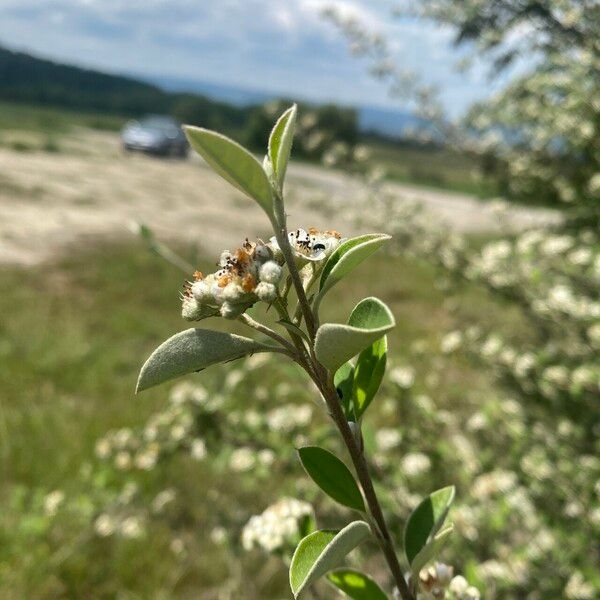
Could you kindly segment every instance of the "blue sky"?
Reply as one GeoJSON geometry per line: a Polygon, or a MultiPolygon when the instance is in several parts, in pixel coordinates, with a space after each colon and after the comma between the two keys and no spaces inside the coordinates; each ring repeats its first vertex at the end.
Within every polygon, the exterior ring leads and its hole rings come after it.
{"type": "MultiPolygon", "coordinates": [[[[60,60],[110,71],[155,76],[168,76],[230,84],[319,101],[331,100],[350,105],[398,106],[387,95],[385,86],[366,74],[365,63],[349,55],[346,43],[332,25],[320,17],[320,11],[330,0],[37,0],[1,0],[0,5],[0,43],[60,60]]],[[[453,69],[459,53],[451,47],[451,32],[430,24],[389,18],[393,0],[336,0],[343,10],[362,19],[370,28],[388,37],[401,64],[422,74],[427,80],[441,85],[445,106],[451,114],[459,114],[469,103],[488,94],[492,89],[482,66],[467,74],[459,74],[453,69]]]]}

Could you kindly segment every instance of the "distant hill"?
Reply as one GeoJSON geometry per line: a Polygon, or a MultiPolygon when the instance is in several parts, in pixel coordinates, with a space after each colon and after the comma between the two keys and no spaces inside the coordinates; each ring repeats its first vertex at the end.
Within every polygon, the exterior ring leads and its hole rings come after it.
{"type": "Polygon", "coordinates": [[[57,63],[49,60],[38,58],[22,52],[16,52],[0,47],[0,99],[19,102],[38,104],[48,104],[57,106],[123,114],[137,114],[147,112],[162,112],[168,109],[170,102],[169,94],[154,85],[134,79],[57,63]]]}
{"type": "Polygon", "coordinates": [[[252,109],[238,107],[197,94],[175,93],[162,89],[158,85],[129,76],[117,75],[60,63],[0,47],[0,100],[36,105],[50,106],[88,112],[110,113],[124,116],[137,117],[151,113],[171,114],[182,121],[225,131],[230,134],[239,133],[248,121],[252,109]]]}
{"type": "MultiPolygon", "coordinates": [[[[240,87],[171,77],[159,77],[149,78],[111,74],[60,63],[0,47],[0,100],[63,107],[76,110],[112,113],[127,116],[138,116],[149,113],[169,113],[183,121],[221,130],[228,133],[239,132],[246,127],[256,110],[255,106],[275,98],[272,93],[240,87]]],[[[404,111],[371,107],[356,108],[356,125],[359,130],[392,138],[402,137],[408,128],[423,125],[421,121],[404,111]]]]}
{"type": "MultiPolygon", "coordinates": [[[[230,103],[240,107],[266,102],[275,98],[273,93],[231,85],[190,79],[165,76],[150,77],[148,81],[169,92],[180,92],[199,93],[213,99],[230,103]]],[[[415,116],[409,112],[391,108],[384,108],[368,106],[356,107],[359,129],[364,133],[374,133],[392,138],[404,137],[409,129],[427,128],[427,122],[415,116]]]]}

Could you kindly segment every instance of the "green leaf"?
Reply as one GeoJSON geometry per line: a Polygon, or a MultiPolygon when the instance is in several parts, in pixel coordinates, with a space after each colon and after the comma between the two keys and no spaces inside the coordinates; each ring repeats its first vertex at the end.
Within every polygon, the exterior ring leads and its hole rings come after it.
{"type": "Polygon", "coordinates": [[[323,269],[320,280],[319,292],[315,300],[315,308],[318,308],[320,301],[327,291],[378,249],[392,237],[385,234],[367,234],[346,240],[334,251],[327,261],[323,269]]]}
{"type": "Polygon", "coordinates": [[[354,367],[351,362],[346,362],[337,370],[334,376],[334,385],[338,394],[346,416],[347,420],[354,420],[355,418],[352,403],[352,394],[354,378],[354,367]]]}
{"type": "Polygon", "coordinates": [[[443,525],[455,496],[455,486],[449,486],[434,492],[427,497],[414,509],[406,523],[404,534],[404,543],[406,555],[411,568],[416,557],[436,535],[443,525]]]}
{"type": "Polygon", "coordinates": [[[363,521],[354,521],[338,532],[327,530],[320,530],[309,535],[300,542],[295,551],[291,562],[289,574],[291,588],[295,598],[308,586],[331,570],[339,566],[347,554],[369,536],[370,532],[369,525],[363,521]]]}
{"type": "Polygon", "coordinates": [[[381,589],[377,583],[368,576],[358,571],[351,569],[339,569],[328,574],[327,579],[336,587],[345,593],[351,600],[388,600],[387,596],[381,589]]]}
{"type": "Polygon", "coordinates": [[[262,166],[251,153],[236,142],[218,133],[202,128],[191,126],[184,126],[184,130],[191,146],[218,174],[234,186],[259,203],[270,219],[274,220],[273,198],[271,184],[262,166]]]}
{"type": "Polygon", "coordinates": [[[294,104],[279,118],[270,135],[268,146],[268,152],[272,167],[280,187],[282,187],[284,180],[292,146],[297,114],[297,106],[294,104]]]}
{"type": "Polygon", "coordinates": [[[372,401],[380,387],[385,371],[387,356],[387,338],[384,336],[360,353],[356,365],[354,377],[352,394],[354,410],[357,419],[360,419],[372,401]]]}
{"type": "Polygon", "coordinates": [[[227,333],[203,329],[189,329],[175,335],[167,340],[156,349],[147,360],[140,371],[136,389],[136,393],[180,376],[201,370],[212,365],[236,359],[259,352],[278,350],[276,347],[259,343],[251,339],[227,333]]]}
{"type": "Polygon", "coordinates": [[[336,501],[345,506],[355,510],[364,512],[365,508],[363,499],[355,479],[346,465],[332,453],[322,448],[314,446],[298,448],[298,453],[303,466],[307,473],[324,492],[336,501]]]}
{"type": "Polygon", "coordinates": [[[450,525],[442,530],[429,541],[414,558],[411,565],[411,569],[416,578],[421,570],[432,560],[437,557],[448,539],[454,528],[453,525],[450,525]]]}
{"type": "Polygon", "coordinates": [[[346,324],[324,324],[318,329],[315,341],[315,352],[318,360],[326,367],[332,371],[336,370],[344,363],[383,336],[395,326],[395,320],[389,308],[382,302],[376,298],[371,297],[361,300],[354,308],[346,324]]]}

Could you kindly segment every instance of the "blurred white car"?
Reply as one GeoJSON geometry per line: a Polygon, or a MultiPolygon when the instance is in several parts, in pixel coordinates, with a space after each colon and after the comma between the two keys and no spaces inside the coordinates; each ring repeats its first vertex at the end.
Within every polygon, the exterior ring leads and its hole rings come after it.
{"type": "Polygon", "coordinates": [[[166,116],[152,115],[140,119],[128,122],[121,132],[121,142],[125,151],[137,151],[164,156],[174,156],[183,158],[187,157],[189,146],[179,123],[170,117],[166,116]]]}

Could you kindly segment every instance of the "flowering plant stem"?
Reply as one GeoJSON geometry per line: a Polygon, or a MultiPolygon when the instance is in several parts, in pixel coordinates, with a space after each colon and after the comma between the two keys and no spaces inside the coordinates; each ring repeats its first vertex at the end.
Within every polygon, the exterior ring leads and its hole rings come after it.
{"type": "MultiPolygon", "coordinates": [[[[205,276],[197,270],[193,282],[186,282],[182,296],[182,317],[195,321],[218,315],[241,322],[273,340],[275,344],[203,328],[188,329],[169,338],[154,351],[141,369],[137,387],[138,392],[182,375],[259,352],[276,352],[286,355],[302,367],[316,385],[351,457],[356,478],[344,462],[327,450],[313,445],[297,449],[299,457],[308,474],[332,499],[364,516],[336,532],[329,530],[312,531],[299,542],[290,563],[290,586],[295,597],[325,574],[333,585],[340,588],[338,568],[348,553],[373,534],[384,555],[402,600],[415,600],[421,568],[433,558],[452,529],[440,531],[455,493],[451,485],[425,498],[408,519],[404,537],[404,548],[412,580],[408,585],[370,475],[360,431],[361,419],[379,389],[385,370],[387,351],[386,334],[396,325],[392,312],[379,298],[366,297],[355,306],[346,323],[319,323],[318,306],[324,294],[389,239],[389,235],[372,233],[341,241],[341,235],[334,230],[300,229],[288,233],[282,186],[293,137],[296,109],[295,105],[281,116],[270,135],[268,153],[262,165],[244,147],[215,132],[189,126],[186,130],[191,144],[223,178],[255,200],[267,212],[275,234],[268,243],[248,241],[234,252],[223,251],[217,272],[205,276]],[[247,314],[247,309],[262,300],[279,313],[279,324],[287,330],[287,338],[247,314]],[[298,304],[290,317],[288,294],[293,285],[298,304]],[[306,294],[320,278],[319,291],[312,304],[306,294]],[[279,286],[285,265],[289,270],[282,290],[279,286]]],[[[386,595],[367,575],[353,571],[353,576],[379,598],[386,595]]]]}
{"type": "Polygon", "coordinates": [[[276,200],[277,238],[290,274],[298,299],[298,308],[305,321],[310,339],[309,356],[307,356],[304,343],[297,335],[295,341],[299,353],[296,357],[297,362],[308,372],[326,402],[330,416],[334,422],[344,442],[354,467],[368,507],[371,528],[387,562],[402,600],[414,600],[415,596],[406,583],[382,509],[375,491],[363,449],[352,431],[343,411],[338,394],[334,386],[332,376],[315,358],[314,347],[317,320],[310,306],[289,241],[282,195],[278,194],[276,200]]]}

